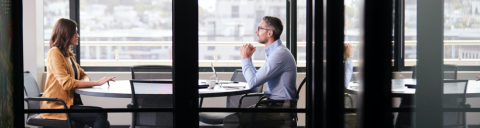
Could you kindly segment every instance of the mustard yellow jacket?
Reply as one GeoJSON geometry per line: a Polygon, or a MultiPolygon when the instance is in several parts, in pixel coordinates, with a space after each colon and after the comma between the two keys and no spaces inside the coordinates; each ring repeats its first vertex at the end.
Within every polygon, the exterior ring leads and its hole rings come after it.
{"type": "MultiPolygon", "coordinates": [[[[73,59],[72,60],[77,70],[77,74],[81,80],[87,78],[89,81],[90,79],[87,74],[84,73],[84,71],[75,60],[73,57],[64,57],[60,51],[57,47],[54,47],[49,50],[46,63],[47,69],[47,76],[45,86],[45,91],[42,97],[52,97],[62,99],[66,104],[69,109],[74,102],[74,93],[75,89],[79,84],[79,80],[74,79],[75,75],[72,67],[69,59],[73,59]]],[[[65,109],[61,102],[55,101],[41,101],[41,109],[65,109]]],[[[44,119],[48,119],[67,120],[66,113],[43,113],[39,115],[44,119]]]]}

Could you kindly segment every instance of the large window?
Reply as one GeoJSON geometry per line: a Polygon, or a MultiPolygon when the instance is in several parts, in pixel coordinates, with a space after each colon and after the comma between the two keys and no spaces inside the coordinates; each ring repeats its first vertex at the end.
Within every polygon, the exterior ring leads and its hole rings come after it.
{"type": "MultiPolygon", "coordinates": [[[[345,8],[344,12],[345,11],[344,34],[345,34],[344,41],[345,44],[350,44],[356,49],[360,48],[358,46],[360,39],[360,34],[359,36],[360,30],[359,31],[360,23],[360,11],[361,13],[359,4],[363,1],[357,0],[344,0],[345,8]]],[[[358,51],[360,50],[355,50],[355,52],[353,58],[353,64],[354,66],[358,66],[358,51]]]]}
{"type": "Polygon", "coordinates": [[[297,3],[297,26],[296,24],[297,32],[297,66],[302,66],[302,67],[306,66],[306,39],[307,39],[306,35],[307,29],[306,25],[307,19],[306,20],[307,13],[306,15],[307,10],[306,9],[306,0],[298,0],[297,3]]]}
{"type": "Polygon", "coordinates": [[[69,20],[69,0],[43,0],[44,4],[44,14],[43,12],[44,18],[44,41],[45,45],[44,46],[44,51],[45,59],[47,58],[47,54],[50,48],[49,46],[49,42],[52,32],[54,26],[57,20],[61,18],[68,18],[69,20]]]}
{"type": "MultiPolygon", "coordinates": [[[[476,34],[480,32],[480,15],[477,10],[480,8],[480,1],[451,0],[445,0],[444,3],[444,64],[467,65],[479,65],[480,54],[479,50],[480,46],[480,37],[476,34]]],[[[405,66],[411,66],[416,64],[416,55],[417,51],[416,44],[416,36],[417,4],[417,0],[406,0],[405,3],[405,66]]]]}
{"type": "Polygon", "coordinates": [[[244,44],[250,43],[257,47],[256,51],[253,56],[253,61],[256,66],[261,66],[264,62],[266,58],[265,49],[264,45],[257,42],[257,36],[255,31],[264,16],[274,16],[281,19],[285,27],[280,39],[285,45],[286,41],[286,3],[284,0],[264,1],[245,1],[215,0],[199,0],[199,66],[209,66],[211,61],[217,66],[241,67],[241,58],[239,52],[239,48],[244,44]]]}
{"type": "Polygon", "coordinates": [[[172,37],[172,4],[171,0],[129,0],[125,1],[113,0],[80,0],[80,36],[81,46],[80,50],[81,66],[122,66],[156,64],[171,65],[172,55],[172,49],[171,45],[172,37]]]}

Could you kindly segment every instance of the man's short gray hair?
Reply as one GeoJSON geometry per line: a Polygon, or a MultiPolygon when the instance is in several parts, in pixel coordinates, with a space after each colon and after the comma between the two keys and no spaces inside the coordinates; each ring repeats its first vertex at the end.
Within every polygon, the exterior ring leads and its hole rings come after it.
{"type": "Polygon", "coordinates": [[[282,22],[279,18],[271,16],[264,16],[263,19],[267,24],[268,25],[271,27],[273,27],[273,35],[275,40],[279,39],[283,31],[283,26],[282,22]]]}

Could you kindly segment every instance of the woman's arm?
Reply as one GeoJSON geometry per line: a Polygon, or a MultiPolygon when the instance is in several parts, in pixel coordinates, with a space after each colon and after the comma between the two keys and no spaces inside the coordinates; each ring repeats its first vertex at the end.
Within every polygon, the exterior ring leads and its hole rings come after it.
{"type": "Polygon", "coordinates": [[[103,78],[97,81],[80,81],[78,87],[81,88],[85,88],[90,87],[103,85],[104,84],[108,81],[114,81],[113,79],[116,77],[103,77],[103,78]]]}

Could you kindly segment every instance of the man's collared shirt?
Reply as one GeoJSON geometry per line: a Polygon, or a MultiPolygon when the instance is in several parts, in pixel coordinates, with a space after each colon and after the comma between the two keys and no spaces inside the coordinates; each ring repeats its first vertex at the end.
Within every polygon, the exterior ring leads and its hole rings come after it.
{"type": "Polygon", "coordinates": [[[293,56],[290,52],[282,43],[279,39],[278,39],[265,49],[267,56],[265,64],[258,70],[256,70],[249,57],[242,60],[242,66],[243,74],[250,88],[255,88],[261,86],[266,82],[268,89],[264,92],[267,98],[277,100],[296,99],[296,89],[297,67],[293,56]]]}
{"type": "Polygon", "coordinates": [[[345,74],[344,79],[344,84],[345,88],[349,88],[349,83],[351,80],[353,72],[353,67],[352,60],[351,58],[347,58],[347,60],[344,65],[344,70],[345,74]]]}

